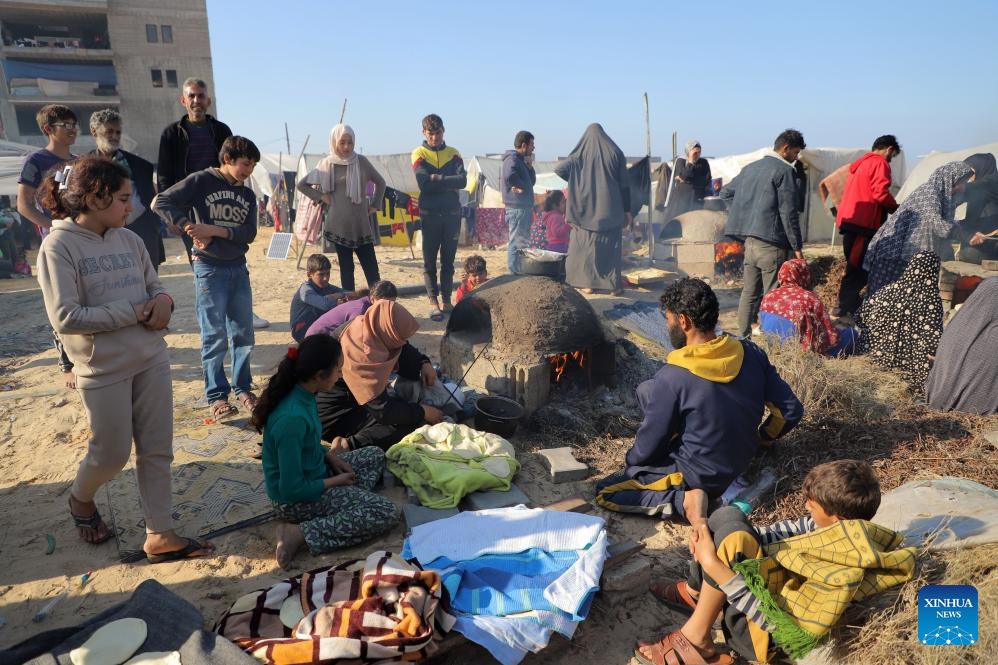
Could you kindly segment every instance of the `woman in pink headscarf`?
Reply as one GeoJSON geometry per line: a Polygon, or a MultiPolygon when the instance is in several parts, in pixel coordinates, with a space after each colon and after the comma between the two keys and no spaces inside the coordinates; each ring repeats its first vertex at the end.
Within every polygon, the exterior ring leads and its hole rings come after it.
{"type": "Polygon", "coordinates": [[[811,274],[807,262],[802,259],[792,259],[783,263],[778,272],[779,287],[766,294],[760,306],[760,329],[765,334],[775,335],[783,340],[797,338],[804,349],[832,357],[853,353],[856,332],[853,328],[833,326],[819,297],[811,291],[811,274]]]}
{"type": "Polygon", "coordinates": [[[299,191],[314,202],[324,204],[326,209],[323,224],[322,249],[324,253],[335,247],[340,269],[340,286],[349,293],[355,290],[353,253],[357,255],[369,287],[380,279],[374,246],[380,243],[380,233],[371,215],[379,209],[385,190],[385,180],[365,157],[354,151],[355,135],[351,127],[341,123],[332,128],[330,135],[330,154],[321,160],[297,185],[299,191]],[[369,200],[366,195],[368,183],[373,183],[373,195],[369,200]]]}

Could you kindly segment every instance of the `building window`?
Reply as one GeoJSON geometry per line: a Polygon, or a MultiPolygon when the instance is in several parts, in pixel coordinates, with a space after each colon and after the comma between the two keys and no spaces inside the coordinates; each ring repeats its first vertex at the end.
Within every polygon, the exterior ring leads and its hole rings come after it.
{"type": "Polygon", "coordinates": [[[157,25],[153,24],[146,24],[146,34],[148,43],[158,43],[158,36],[157,25]]]}
{"type": "Polygon", "coordinates": [[[162,38],[162,43],[169,44],[173,43],[172,29],[172,25],[161,25],[160,27],[162,38]]]}
{"type": "Polygon", "coordinates": [[[158,88],[163,88],[163,75],[162,70],[158,69],[151,69],[151,78],[153,87],[158,88]]]}
{"type": "Polygon", "coordinates": [[[165,70],[167,87],[174,88],[178,88],[178,83],[177,74],[176,70],[171,70],[167,69],[169,70],[165,70]]]}

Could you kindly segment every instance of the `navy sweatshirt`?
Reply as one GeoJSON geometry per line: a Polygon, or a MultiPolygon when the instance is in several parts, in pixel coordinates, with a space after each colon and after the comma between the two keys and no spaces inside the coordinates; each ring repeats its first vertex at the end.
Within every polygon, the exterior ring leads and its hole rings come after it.
{"type": "Polygon", "coordinates": [[[669,354],[668,361],[653,378],[640,384],[636,392],[645,417],[626,456],[626,474],[632,478],[643,472],[675,464],[683,474],[687,488],[704,490],[711,498],[719,496],[739,474],[746,471],[761,441],[778,438],[797,425],[803,414],[802,404],[772,365],[763,351],[749,341],[723,335],[712,341],[676,350],[669,354]],[[765,406],[771,414],[760,427],[765,406]]]}
{"type": "Polygon", "coordinates": [[[227,228],[229,232],[229,238],[214,237],[205,249],[193,248],[192,253],[194,258],[210,265],[225,266],[245,264],[245,255],[257,234],[257,204],[253,190],[243,185],[231,185],[216,168],[209,168],[192,174],[158,195],[153,204],[153,208],[167,223],[177,225],[182,231],[192,224],[210,224],[227,228]]]}

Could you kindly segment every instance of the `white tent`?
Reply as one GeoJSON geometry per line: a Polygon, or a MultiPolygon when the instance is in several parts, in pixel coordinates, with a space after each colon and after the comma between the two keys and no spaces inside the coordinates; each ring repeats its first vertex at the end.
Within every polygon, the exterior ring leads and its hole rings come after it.
{"type": "Polygon", "coordinates": [[[910,194],[915,188],[924,183],[935,169],[944,164],[955,161],[961,161],[971,155],[978,153],[990,153],[998,157],[998,143],[991,143],[955,151],[944,152],[934,151],[925,156],[911,171],[897,196],[899,203],[910,194]]]}
{"type": "MultiPolygon", "coordinates": [[[[473,196],[480,185],[483,189],[479,196],[479,205],[484,208],[503,208],[500,186],[502,163],[502,156],[475,156],[465,165],[468,173],[468,190],[473,196]]],[[[536,161],[534,165],[537,180],[534,186],[535,193],[542,193],[552,190],[559,190],[567,187],[567,183],[554,173],[555,161],[536,161]]]]}
{"type": "Polygon", "coordinates": [[[16,196],[18,187],[17,183],[22,169],[25,156],[36,151],[37,147],[4,140],[0,140],[0,195],[12,196],[12,200],[16,196]]]}
{"type": "Polygon", "coordinates": [[[264,196],[272,197],[282,172],[297,173],[296,157],[288,154],[278,153],[263,153],[251,176],[249,185],[256,195],[258,199],[264,196]]]}

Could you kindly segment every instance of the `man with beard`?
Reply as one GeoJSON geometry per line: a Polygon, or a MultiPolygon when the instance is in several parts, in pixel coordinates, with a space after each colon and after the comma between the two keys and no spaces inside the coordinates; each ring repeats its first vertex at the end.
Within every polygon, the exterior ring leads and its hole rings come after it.
{"type": "MultiPolygon", "coordinates": [[[[171,124],[163,131],[160,142],[157,175],[158,192],[163,192],[189,175],[205,169],[220,166],[219,155],[223,141],[232,135],[230,128],[207,113],[212,103],[205,81],[195,78],[187,78],[183,84],[180,102],[187,112],[178,122],[171,124]]],[[[192,240],[183,233],[182,238],[190,261],[191,257],[192,240]]]]}
{"type": "Polygon", "coordinates": [[[92,154],[108,158],[124,167],[131,174],[132,188],[132,212],[129,216],[126,228],[137,234],[143,241],[155,269],[166,260],[162,234],[163,224],[159,217],[151,209],[152,201],[155,195],[153,180],[153,164],[139,156],[121,149],[120,144],[122,133],[122,118],[117,110],[109,108],[94,112],[90,118],[90,132],[96,140],[97,149],[92,154]]]}
{"type": "Polygon", "coordinates": [[[675,348],[653,378],[638,385],[636,394],[644,416],[632,447],[625,456],[625,469],[598,482],[596,502],[609,510],[688,520],[694,527],[706,521],[709,511],[735,478],[745,471],[760,446],[784,435],[798,423],[803,414],[803,406],[773,366],[764,352],[750,341],[715,332],[719,311],[718,300],[708,284],[696,278],[683,278],[666,288],[660,299],[660,308],[666,319],[670,340],[675,348]],[[763,422],[764,409],[770,413],[763,422]]]}

